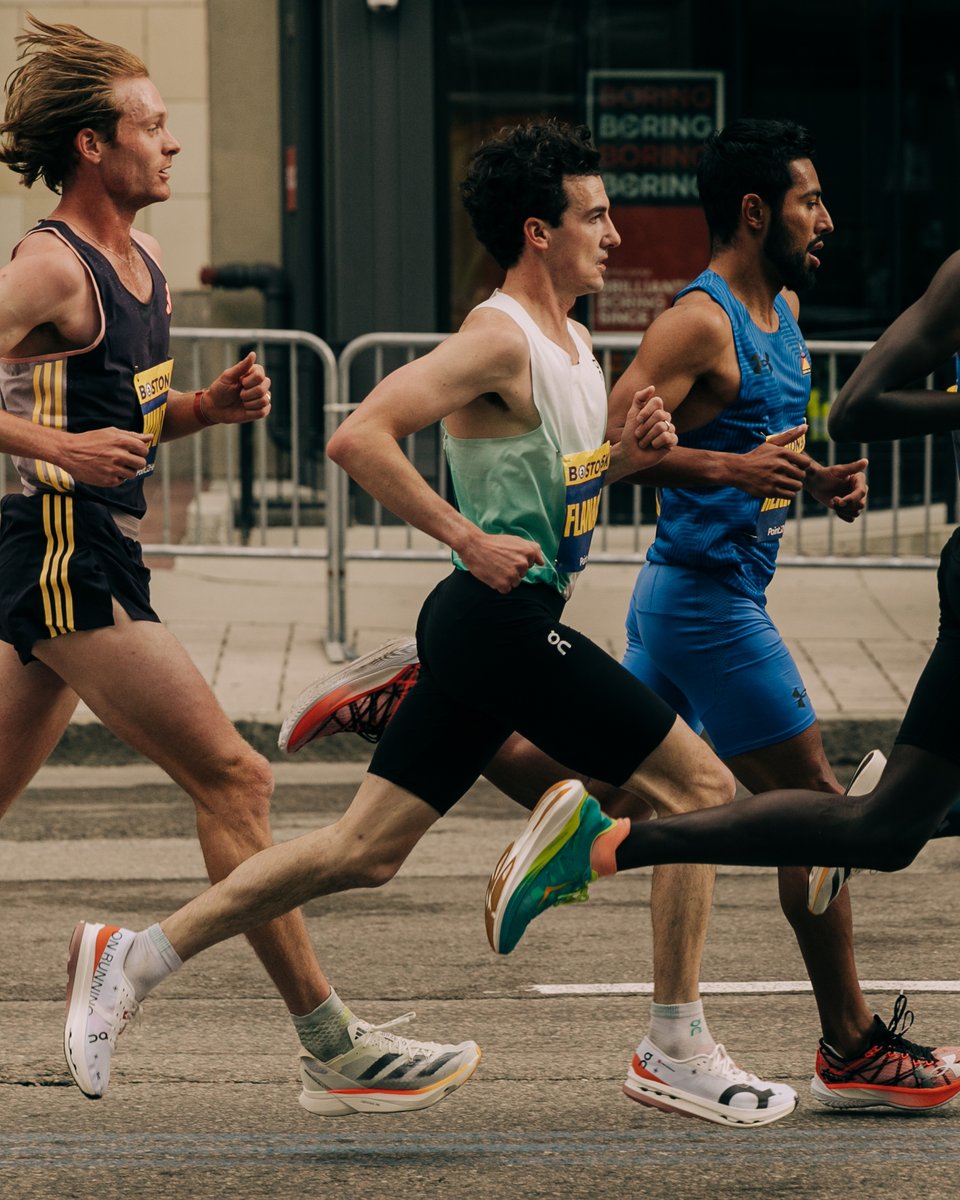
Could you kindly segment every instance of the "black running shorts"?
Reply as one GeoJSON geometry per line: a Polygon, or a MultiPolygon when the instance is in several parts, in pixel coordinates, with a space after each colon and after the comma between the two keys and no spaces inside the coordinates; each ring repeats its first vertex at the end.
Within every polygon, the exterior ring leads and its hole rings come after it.
{"type": "Polygon", "coordinates": [[[937,575],[940,611],[939,629],[936,643],[918,682],[895,742],[921,748],[960,765],[960,722],[957,717],[956,698],[957,685],[960,678],[960,528],[954,532],[943,548],[937,575]]]}
{"type": "Polygon", "coordinates": [[[463,570],[456,570],[432,591],[421,611],[416,634],[421,665],[419,679],[393,717],[371,760],[370,772],[405,788],[444,814],[471,787],[508,736],[516,730],[572,772],[621,786],[665,737],[677,717],[673,710],[589,639],[560,621],[564,599],[546,584],[523,584],[502,596],[463,570]]]}
{"type": "Polygon", "coordinates": [[[133,620],[160,621],[150,604],[149,571],[143,564],[139,543],[123,536],[105,505],[63,494],[46,493],[33,496],[12,495],[4,498],[0,506],[0,639],[13,645],[23,663],[31,662],[34,643],[73,632],[112,626],[114,597],[133,620]]]}

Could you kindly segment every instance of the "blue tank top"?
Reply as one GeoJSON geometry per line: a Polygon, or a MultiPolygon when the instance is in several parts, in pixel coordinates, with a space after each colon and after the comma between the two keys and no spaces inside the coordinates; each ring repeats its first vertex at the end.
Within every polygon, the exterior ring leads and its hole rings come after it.
{"type": "MultiPolygon", "coordinates": [[[[759,328],[719,274],[707,269],[675,297],[675,301],[692,290],[702,290],[723,308],[730,321],[742,378],[738,399],[704,426],[680,435],[680,445],[729,453],[746,453],[770,437],[804,422],[810,397],[810,356],[793,315],[782,295],[774,301],[780,327],[770,334],[759,328]]],[[[706,569],[741,593],[765,604],[765,590],[773,576],[790,500],[755,498],[733,487],[672,487],[659,490],[659,514],[655,539],[647,553],[647,561],[706,569]]],[[[791,448],[802,451],[805,439],[801,437],[791,448]]]]}
{"type": "Polygon", "coordinates": [[[81,483],[57,466],[40,460],[14,459],[25,493],[62,492],[99,501],[117,512],[139,519],[145,514],[144,478],[152,473],[162,429],[173,362],[169,355],[170,293],[160,268],[138,243],[134,243],[152,279],[152,297],[143,303],[125,287],[107,258],[62,221],[42,220],[25,236],[56,235],[72,249],[88,272],[100,313],[100,327],[95,341],[85,348],[27,359],[0,359],[0,403],[8,410],[37,423],[79,433],[109,426],[153,435],[146,465],[136,477],[109,488],[81,483]]]}

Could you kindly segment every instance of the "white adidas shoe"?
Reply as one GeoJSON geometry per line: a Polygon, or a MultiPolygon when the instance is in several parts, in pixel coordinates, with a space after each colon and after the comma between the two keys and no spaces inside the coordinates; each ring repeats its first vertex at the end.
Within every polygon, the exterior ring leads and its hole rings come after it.
{"type": "Polygon", "coordinates": [[[347,1028],[354,1045],[351,1049],[327,1061],[321,1061],[304,1049],[299,1057],[302,1088],[299,1103],[311,1113],[330,1116],[364,1113],[404,1112],[429,1107],[466,1082],[476,1069],[482,1053],[474,1041],[468,1041],[455,1045],[413,1041],[388,1032],[394,1026],[409,1020],[416,1014],[411,1012],[378,1026],[356,1019],[351,1020],[347,1028]]]}

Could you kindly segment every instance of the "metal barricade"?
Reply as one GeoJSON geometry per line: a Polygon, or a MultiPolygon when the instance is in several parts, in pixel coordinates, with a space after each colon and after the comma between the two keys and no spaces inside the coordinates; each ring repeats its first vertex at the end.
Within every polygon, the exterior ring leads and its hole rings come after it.
{"type": "MultiPolygon", "coordinates": [[[[340,422],[387,372],[437,346],[447,334],[370,333],[347,344],[338,360],[326,342],[307,332],[290,330],[177,328],[171,331],[178,389],[200,388],[253,348],[261,361],[279,354],[285,383],[274,387],[275,408],[286,392],[285,436],[278,445],[275,421],[210,429],[205,436],[167,443],[161,453],[144,535],[144,553],[163,556],[323,560],[327,562],[327,642],[331,659],[345,655],[347,642],[347,564],[352,561],[445,562],[450,549],[399,521],[359,489],[322,452],[340,422]],[[242,493],[249,500],[248,527],[238,529],[237,513],[242,493]],[[250,439],[246,479],[237,465],[243,438],[250,439]],[[309,415],[313,441],[307,449],[301,444],[304,413],[309,415]],[[310,364],[311,382],[304,388],[304,364],[310,364]]],[[[779,561],[782,566],[929,568],[936,565],[939,547],[960,511],[960,487],[948,439],[921,438],[871,446],[835,446],[826,436],[826,415],[839,387],[871,344],[866,342],[810,341],[814,375],[807,447],[818,460],[833,465],[841,452],[847,458],[871,457],[871,508],[852,526],[818,514],[795,498],[779,561]]],[[[655,529],[654,489],[622,482],[604,491],[590,564],[641,564],[655,529]]],[[[405,452],[443,498],[448,498],[448,474],[436,425],[406,439],[405,452]]],[[[633,356],[639,339],[626,333],[594,336],[594,349],[609,386],[633,356]]],[[[5,456],[0,455],[0,493],[13,483],[5,456]]]]}
{"type": "MultiPolygon", "coordinates": [[[[337,363],[331,347],[309,332],[258,328],[224,329],[177,327],[171,329],[175,387],[188,392],[202,387],[254,348],[261,363],[272,355],[280,366],[284,382],[272,384],[275,411],[278,401],[289,406],[288,436],[279,448],[269,420],[240,426],[219,425],[198,436],[165,443],[158,457],[156,481],[148,485],[149,509],[142,528],[144,554],[155,556],[329,560],[331,540],[325,496],[337,489],[340,472],[322,453],[336,419],[337,363]],[[316,443],[305,456],[301,438],[304,414],[310,415],[317,430],[316,443]],[[238,507],[244,487],[250,498],[250,528],[238,530],[238,507]],[[248,478],[244,480],[238,461],[244,439],[250,448],[248,478]],[[315,464],[314,478],[305,478],[304,462],[315,464]],[[305,395],[304,379],[316,380],[305,395]]],[[[15,475],[6,455],[0,455],[0,494],[15,487],[15,475]]],[[[337,612],[336,575],[328,574],[328,616],[337,612]]]]}
{"type": "MultiPolygon", "coordinates": [[[[898,442],[845,446],[843,459],[838,458],[838,446],[827,437],[826,418],[837,391],[873,343],[864,341],[817,340],[809,342],[814,376],[808,418],[807,451],[825,466],[864,457],[871,459],[870,480],[873,502],[854,525],[844,524],[801,494],[791,505],[787,531],[777,560],[780,566],[928,568],[937,564],[939,550],[957,507],[959,482],[949,441],[928,436],[907,443],[898,442]],[[908,463],[919,478],[905,498],[903,483],[908,463]],[[939,487],[935,489],[935,451],[939,452],[939,487]]],[[[649,489],[622,482],[605,491],[590,564],[642,561],[655,530],[655,506],[649,489]],[[610,518],[619,497],[628,497],[629,515],[626,532],[610,518]]],[[[629,335],[595,335],[594,349],[610,385],[635,351],[639,339],[629,335]]],[[[620,517],[627,507],[620,503],[620,517]]]]}
{"type": "MultiPolygon", "coordinates": [[[[176,507],[170,502],[175,474],[185,471],[182,454],[178,465],[173,451],[177,443],[166,444],[160,459],[160,504],[163,523],[161,541],[143,543],[144,554],[330,561],[335,528],[331,523],[328,497],[337,489],[339,471],[322,452],[336,421],[338,379],[336,357],[327,343],[307,331],[252,328],[224,329],[176,327],[171,330],[177,387],[186,390],[202,387],[253,348],[260,362],[285,350],[284,382],[272,384],[275,410],[279,401],[288,405],[287,437],[282,449],[273,444],[270,421],[239,426],[221,425],[187,441],[191,480],[190,518],[177,538],[170,522],[176,507]],[[252,500],[252,526],[238,531],[237,509],[244,484],[238,464],[243,437],[251,438],[249,493],[252,500]],[[313,478],[304,478],[303,415],[312,412],[318,440],[312,454],[317,466],[313,478]],[[319,386],[314,394],[305,394],[304,380],[316,375],[319,386]],[[323,518],[304,521],[307,504],[323,518]]],[[[332,621],[339,602],[335,575],[328,570],[328,640],[335,637],[332,621]]]]}
{"type": "MultiPolygon", "coordinates": [[[[960,507],[960,487],[947,439],[911,439],[909,457],[904,442],[877,444],[871,470],[871,490],[885,499],[850,526],[826,513],[816,514],[800,498],[793,501],[788,529],[778,561],[781,566],[932,568],[937,565],[939,548],[960,507]],[[912,473],[918,477],[905,497],[903,479],[908,457],[912,473]]],[[[390,517],[377,502],[364,498],[365,520],[354,520],[349,479],[339,471],[336,498],[330,501],[331,522],[336,511],[336,554],[331,533],[331,572],[336,574],[337,610],[332,622],[338,644],[347,644],[346,569],[349,561],[448,561],[450,549],[390,517]]],[[[339,397],[328,424],[331,431],[389,370],[432,349],[448,335],[390,333],[368,333],[346,345],[339,358],[339,397]],[[364,377],[359,367],[367,360],[364,377]]],[[[590,565],[642,563],[655,529],[655,489],[621,482],[605,490],[590,565]]],[[[822,340],[809,342],[815,379],[808,419],[808,451],[826,466],[871,455],[869,445],[844,446],[844,459],[838,459],[838,447],[826,436],[826,416],[837,391],[872,343],[860,341],[822,340]]],[[[594,334],[594,350],[609,386],[631,359],[640,339],[631,334],[594,334]]],[[[419,465],[431,462],[434,486],[447,499],[447,477],[440,440],[432,428],[406,439],[405,453],[419,465]]],[[[357,511],[361,502],[355,490],[352,503],[357,511]]]]}
{"type": "MultiPolygon", "coordinates": [[[[331,557],[329,566],[336,593],[335,608],[330,614],[331,628],[338,632],[331,639],[333,652],[344,651],[347,645],[346,586],[346,563],[351,560],[413,561],[449,560],[449,547],[425,537],[403,522],[394,527],[390,516],[376,500],[369,503],[370,519],[360,539],[348,536],[355,526],[351,518],[350,481],[345,472],[337,471],[337,482],[327,494],[331,520],[331,557]]],[[[353,340],[342,351],[339,360],[339,397],[330,417],[328,428],[333,431],[376,383],[397,365],[411,360],[439,345],[449,334],[370,333],[353,340]],[[373,354],[372,365],[362,386],[356,386],[353,374],[359,360],[366,354],[373,354]],[[392,354],[398,362],[386,362],[392,354]]],[[[437,444],[431,456],[435,464],[434,481],[440,495],[447,500],[447,475],[439,438],[435,427],[406,439],[405,451],[412,462],[417,460],[417,446],[428,436],[437,444]]]]}

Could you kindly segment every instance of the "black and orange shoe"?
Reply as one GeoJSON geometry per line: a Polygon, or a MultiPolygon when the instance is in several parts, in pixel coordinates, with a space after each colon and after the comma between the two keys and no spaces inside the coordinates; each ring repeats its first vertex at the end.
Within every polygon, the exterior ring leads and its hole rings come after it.
{"type": "Polygon", "coordinates": [[[848,1059],[840,1056],[821,1039],[811,1091],[815,1099],[828,1106],[846,1109],[882,1106],[908,1110],[925,1110],[945,1104],[960,1094],[960,1047],[929,1048],[908,1041],[903,1035],[913,1022],[913,1014],[907,1007],[906,997],[901,992],[895,1003],[893,1017],[887,1026],[876,1016],[872,1042],[860,1055],[848,1059]]]}
{"type": "Polygon", "coordinates": [[[314,739],[342,732],[352,732],[372,743],[378,742],[399,705],[418,678],[420,667],[415,638],[404,638],[389,642],[308,686],[295,701],[283,722],[278,739],[279,749],[292,754],[314,739]]]}

